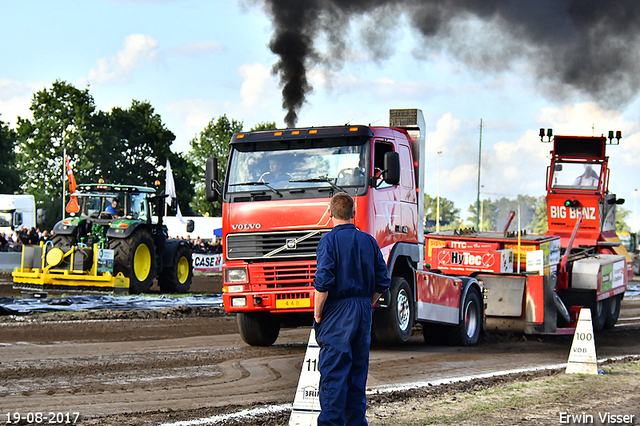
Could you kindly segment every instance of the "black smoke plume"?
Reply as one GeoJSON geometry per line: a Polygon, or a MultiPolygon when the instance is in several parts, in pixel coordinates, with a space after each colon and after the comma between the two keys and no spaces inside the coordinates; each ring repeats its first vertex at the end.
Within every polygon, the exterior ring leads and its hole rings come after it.
{"type": "Polygon", "coordinates": [[[289,127],[294,127],[300,110],[312,88],[307,79],[307,72],[319,62],[334,69],[343,63],[348,45],[357,39],[375,60],[383,60],[393,54],[391,43],[395,26],[408,21],[417,33],[414,57],[427,60],[429,54],[444,52],[471,68],[486,72],[498,72],[513,69],[524,70],[534,78],[545,95],[557,99],[564,99],[576,91],[608,107],[625,105],[635,97],[640,87],[640,4],[635,0],[389,0],[264,0],[267,11],[272,18],[275,27],[269,48],[281,58],[274,66],[283,87],[283,107],[287,112],[285,121],[289,127]],[[327,48],[323,54],[318,53],[316,45],[321,36],[326,42],[327,48]],[[353,37],[353,27],[360,29],[360,37],[353,37]],[[362,27],[365,22],[377,22],[374,27],[362,27]]]}

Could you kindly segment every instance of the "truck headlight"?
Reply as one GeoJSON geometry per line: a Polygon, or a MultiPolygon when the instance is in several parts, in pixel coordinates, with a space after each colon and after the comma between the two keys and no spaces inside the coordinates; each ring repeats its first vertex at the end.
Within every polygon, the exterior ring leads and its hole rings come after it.
{"type": "Polygon", "coordinates": [[[227,292],[230,293],[241,292],[244,290],[244,286],[242,285],[231,285],[227,287],[227,292]]]}
{"type": "Polygon", "coordinates": [[[226,281],[236,283],[240,282],[244,283],[247,282],[247,268],[231,268],[226,270],[226,281]]]}
{"type": "Polygon", "coordinates": [[[246,297],[242,296],[244,297],[232,297],[231,300],[231,305],[234,307],[244,307],[247,305],[246,301],[246,297]]]}

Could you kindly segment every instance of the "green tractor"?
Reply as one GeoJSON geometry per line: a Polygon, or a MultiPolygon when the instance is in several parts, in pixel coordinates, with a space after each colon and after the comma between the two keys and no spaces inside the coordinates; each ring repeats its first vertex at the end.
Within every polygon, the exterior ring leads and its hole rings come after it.
{"type": "MultiPolygon", "coordinates": [[[[52,240],[39,246],[24,246],[21,267],[13,271],[14,287],[32,290],[97,291],[119,292],[128,290],[131,294],[148,292],[156,276],[160,290],[165,293],[185,293],[189,290],[193,276],[191,248],[188,241],[168,238],[167,229],[163,224],[163,212],[166,195],[157,195],[154,189],[148,187],[99,183],[78,185],[78,190],[72,194],[67,210],[71,214],[54,226],[52,240]],[[157,220],[152,215],[155,211],[157,220]]],[[[187,233],[193,230],[193,222],[187,223],[187,233]]]]}

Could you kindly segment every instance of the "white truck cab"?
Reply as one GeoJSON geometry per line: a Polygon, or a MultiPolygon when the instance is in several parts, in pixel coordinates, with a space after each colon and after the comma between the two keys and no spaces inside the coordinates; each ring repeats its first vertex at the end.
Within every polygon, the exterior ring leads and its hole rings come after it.
{"type": "Polygon", "coordinates": [[[0,194],[0,232],[9,233],[19,230],[22,227],[29,229],[36,226],[36,215],[35,200],[33,195],[24,195],[0,194]]]}

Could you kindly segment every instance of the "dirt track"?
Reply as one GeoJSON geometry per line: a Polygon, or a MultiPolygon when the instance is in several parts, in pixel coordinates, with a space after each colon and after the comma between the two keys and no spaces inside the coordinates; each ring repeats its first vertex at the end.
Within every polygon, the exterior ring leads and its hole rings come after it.
{"type": "MultiPolygon", "coordinates": [[[[177,308],[169,310],[120,313],[63,314],[0,318],[0,412],[80,412],[83,424],[143,425],[212,415],[254,405],[292,402],[310,328],[284,329],[274,347],[256,348],[245,345],[237,334],[235,318],[218,309],[177,308]]],[[[407,345],[396,348],[372,347],[369,386],[373,387],[417,381],[424,381],[546,364],[566,363],[571,337],[547,337],[487,335],[481,344],[471,349],[425,345],[421,337],[414,337],[407,345]]],[[[624,300],[620,324],[634,323],[596,336],[598,357],[640,353],[640,324],[624,318],[640,318],[640,297],[624,300]]],[[[379,398],[398,400],[416,392],[394,393],[379,398]]],[[[285,424],[276,416],[272,424],[285,424]]]]}

